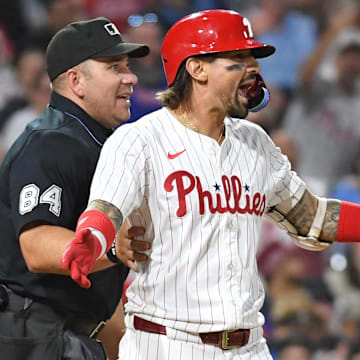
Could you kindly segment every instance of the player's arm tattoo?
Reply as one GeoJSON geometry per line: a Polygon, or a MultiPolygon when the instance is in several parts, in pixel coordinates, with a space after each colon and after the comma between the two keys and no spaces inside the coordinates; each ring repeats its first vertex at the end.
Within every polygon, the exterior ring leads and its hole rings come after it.
{"type": "MultiPolygon", "coordinates": [[[[287,220],[295,226],[299,234],[304,236],[308,234],[317,210],[318,203],[318,199],[307,190],[305,190],[304,194],[297,204],[286,215],[287,220]]],[[[338,200],[328,199],[324,222],[323,223],[320,239],[328,242],[332,242],[336,240],[340,209],[341,202],[338,200]]]]}
{"type": "Polygon", "coordinates": [[[107,215],[113,224],[115,229],[115,233],[117,233],[123,221],[123,217],[121,211],[114,205],[106,201],[102,200],[95,200],[91,201],[87,208],[87,210],[98,210],[107,215]]]}
{"type": "Polygon", "coordinates": [[[287,220],[296,228],[299,234],[305,236],[309,231],[314,217],[316,213],[318,202],[317,198],[311,195],[311,193],[307,190],[305,190],[304,194],[298,202],[286,215],[287,220]]]}
{"type": "Polygon", "coordinates": [[[333,242],[336,241],[338,228],[340,210],[341,204],[341,200],[331,199],[327,199],[327,208],[323,225],[321,234],[320,235],[320,239],[333,242]]]}

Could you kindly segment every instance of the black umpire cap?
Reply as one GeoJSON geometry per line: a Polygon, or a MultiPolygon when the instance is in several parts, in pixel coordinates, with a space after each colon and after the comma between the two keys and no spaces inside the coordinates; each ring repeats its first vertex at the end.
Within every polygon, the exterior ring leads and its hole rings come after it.
{"type": "Polygon", "coordinates": [[[122,36],[116,26],[105,17],[99,17],[90,20],[71,23],[67,25],[55,34],[48,44],[46,52],[47,70],[51,81],[64,72],[72,67],[77,65],[87,59],[122,55],[126,54],[131,57],[142,57],[147,55],[150,50],[147,45],[124,42],[122,36]]]}

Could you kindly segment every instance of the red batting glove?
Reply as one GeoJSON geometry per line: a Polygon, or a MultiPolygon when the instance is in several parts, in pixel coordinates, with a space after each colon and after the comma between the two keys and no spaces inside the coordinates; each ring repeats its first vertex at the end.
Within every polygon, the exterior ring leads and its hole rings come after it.
{"type": "Polygon", "coordinates": [[[87,276],[94,265],[101,251],[101,246],[96,236],[92,234],[91,229],[80,229],[76,231],[75,236],[66,248],[62,256],[61,261],[62,266],[67,270],[69,270],[71,278],[83,288],[90,288],[91,283],[87,276]]]}

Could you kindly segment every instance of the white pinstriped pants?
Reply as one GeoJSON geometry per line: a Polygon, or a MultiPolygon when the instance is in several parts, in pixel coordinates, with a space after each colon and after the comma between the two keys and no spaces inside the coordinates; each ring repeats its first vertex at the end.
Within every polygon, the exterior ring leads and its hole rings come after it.
{"type": "Polygon", "coordinates": [[[132,316],[126,315],[126,320],[127,330],[121,340],[119,348],[119,360],[218,360],[272,360],[265,340],[262,335],[262,329],[258,330],[252,330],[250,334],[249,344],[243,347],[229,350],[223,350],[217,346],[203,344],[198,336],[188,334],[167,328],[167,335],[162,335],[136,330],[132,326],[132,316]]]}

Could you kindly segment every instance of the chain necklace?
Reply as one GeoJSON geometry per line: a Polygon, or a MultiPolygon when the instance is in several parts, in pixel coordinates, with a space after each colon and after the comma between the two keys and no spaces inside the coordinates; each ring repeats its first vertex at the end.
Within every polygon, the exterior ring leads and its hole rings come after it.
{"type": "MultiPolygon", "coordinates": [[[[187,125],[194,131],[198,133],[200,133],[199,128],[196,127],[188,118],[185,113],[181,113],[177,111],[174,112],[180,117],[181,121],[187,125]]],[[[221,144],[221,141],[224,134],[225,126],[223,123],[220,134],[217,140],[218,144],[221,144]]]]}
{"type": "Polygon", "coordinates": [[[222,137],[224,136],[225,128],[225,124],[222,125],[224,126],[222,126],[220,134],[218,139],[217,140],[218,144],[221,145],[222,137]]]}

